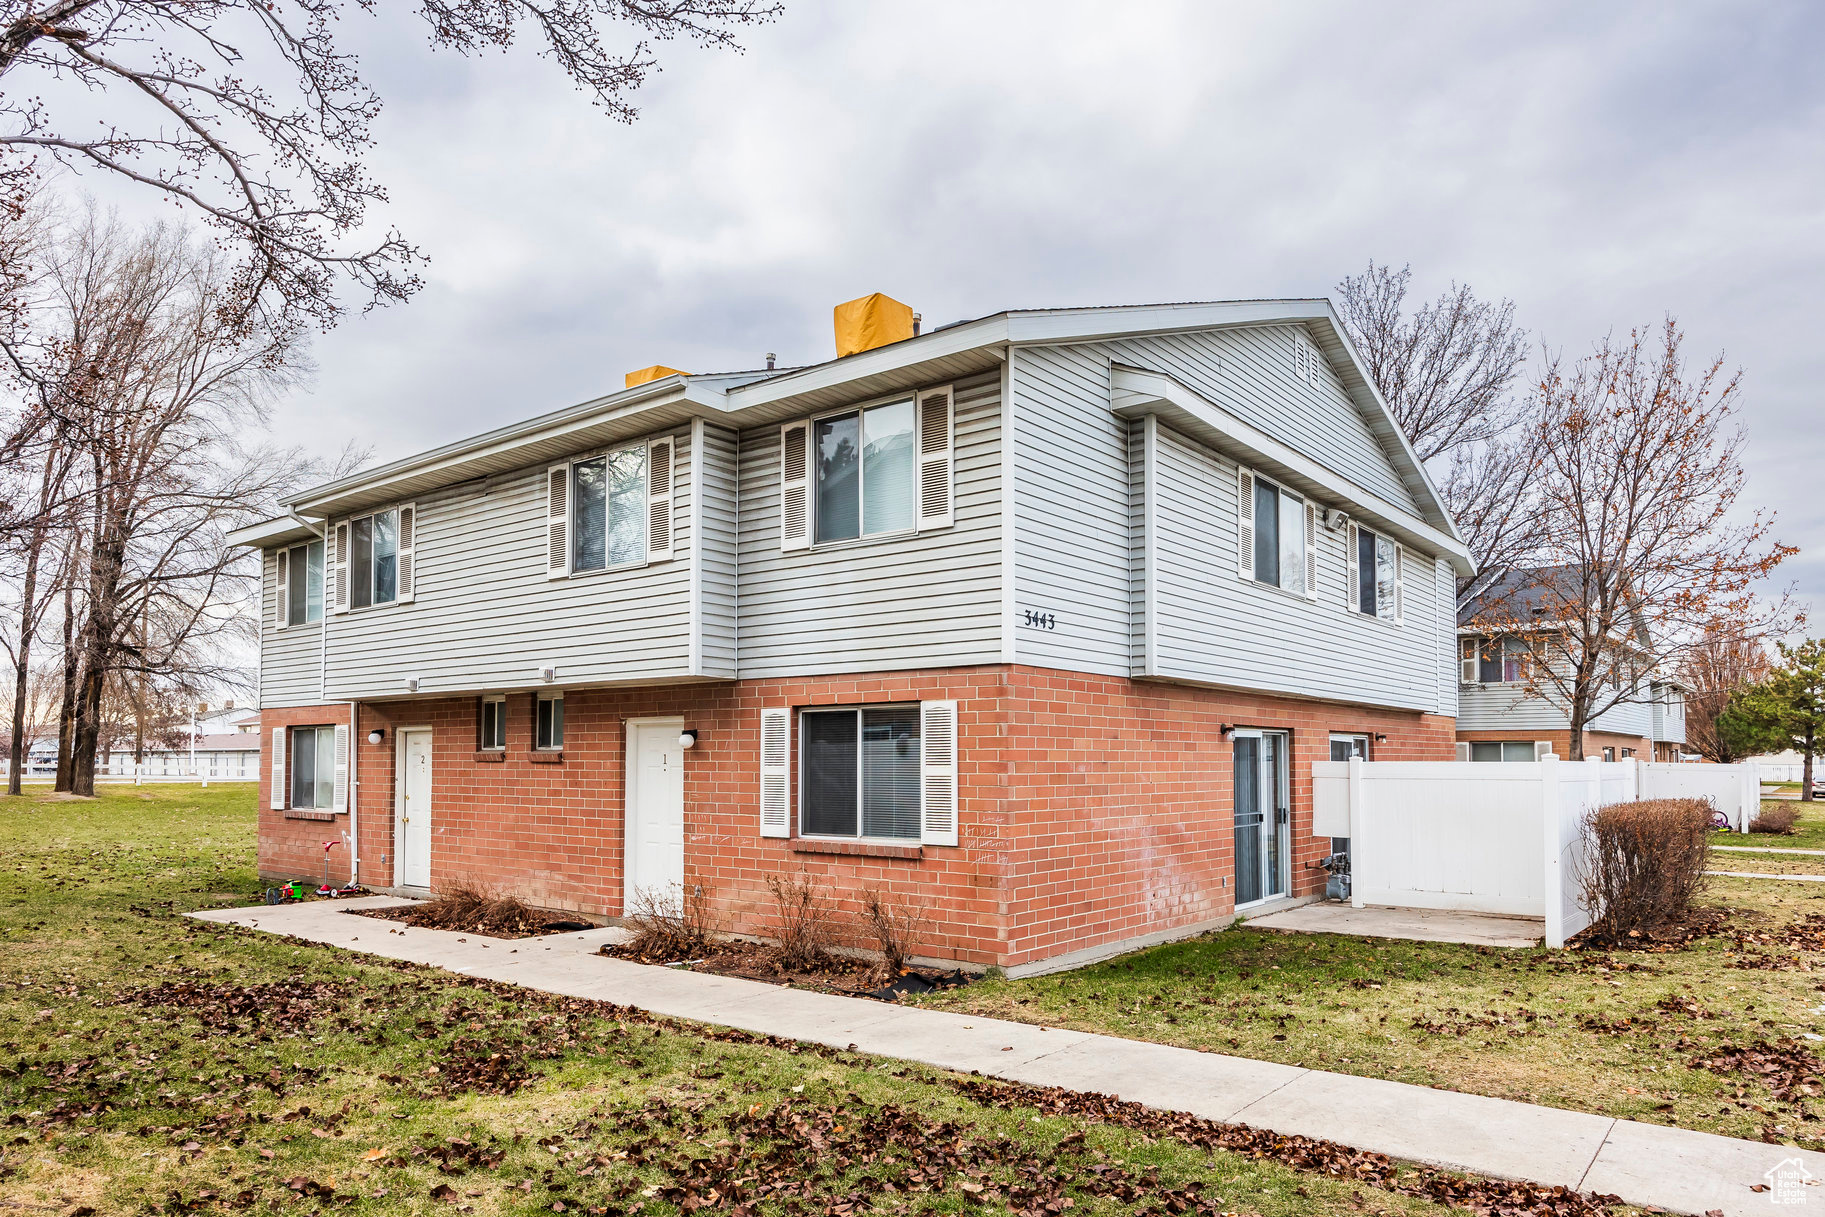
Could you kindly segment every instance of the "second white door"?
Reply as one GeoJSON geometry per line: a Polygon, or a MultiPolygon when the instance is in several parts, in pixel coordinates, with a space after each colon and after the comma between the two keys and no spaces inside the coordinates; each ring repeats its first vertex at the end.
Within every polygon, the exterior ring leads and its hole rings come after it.
{"type": "Polygon", "coordinates": [[[397,852],[399,868],[396,884],[403,887],[429,889],[431,884],[432,772],[432,732],[427,729],[409,729],[399,732],[400,783],[397,852]]]}
{"type": "Polygon", "coordinates": [[[625,887],[625,911],[632,912],[639,904],[643,895],[675,905],[682,895],[684,877],[683,750],[679,742],[683,727],[682,720],[637,721],[629,723],[625,887]]]}

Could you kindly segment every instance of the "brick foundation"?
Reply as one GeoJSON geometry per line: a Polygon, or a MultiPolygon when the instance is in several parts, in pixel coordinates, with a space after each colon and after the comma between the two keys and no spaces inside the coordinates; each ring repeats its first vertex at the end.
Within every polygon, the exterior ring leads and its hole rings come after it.
{"type": "MultiPolygon", "coordinates": [[[[471,697],[362,704],[353,735],[362,883],[380,889],[392,886],[395,737],[400,726],[433,730],[433,886],[469,879],[542,906],[606,917],[621,916],[626,724],[632,718],[679,716],[700,734],[684,772],[686,883],[703,885],[735,931],[766,935],[771,919],[766,877],[805,871],[824,878],[850,914],[860,891],[871,887],[926,906],[933,924],[921,953],[978,965],[1015,966],[1199,925],[1234,913],[1232,753],[1223,724],[1288,730],[1292,781],[1292,895],[1320,892],[1325,875],[1310,864],[1330,851],[1330,840],[1311,837],[1311,761],[1328,759],[1332,731],[1386,736],[1371,745],[1373,759],[1451,759],[1452,719],[1022,667],[988,666],[920,672],[565,692],[565,747],[560,761],[532,753],[532,694],[510,695],[505,759],[477,754],[479,701],[471,697]],[[959,845],[829,850],[821,843],[758,836],[759,709],[955,698],[959,709],[959,845]]],[[[269,880],[321,875],[322,843],[349,828],[346,814],[329,823],[292,819],[268,806],[269,762],[262,767],[259,862],[269,880]]],[[[275,727],[347,722],[350,707],[342,705],[264,711],[263,743],[275,727]]],[[[349,858],[337,848],[331,874],[346,878],[349,858]]]]}

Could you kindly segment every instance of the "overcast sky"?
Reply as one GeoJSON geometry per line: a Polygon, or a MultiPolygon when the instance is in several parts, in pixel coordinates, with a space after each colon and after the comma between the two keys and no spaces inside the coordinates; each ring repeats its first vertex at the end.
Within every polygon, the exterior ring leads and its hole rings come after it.
{"type": "Polygon", "coordinates": [[[383,461],[619,387],[623,371],[658,362],[698,372],[831,357],[830,306],[877,289],[912,304],[931,326],[1007,308],[1322,294],[1370,260],[1410,264],[1428,295],[1455,278],[1516,302],[1520,323],[1552,346],[1577,354],[1603,333],[1678,315],[1695,356],[1722,351],[1746,373],[1751,498],[1780,512],[1779,536],[1806,550],[1787,570],[1825,609],[1825,516],[1820,411],[1825,352],[1812,302],[1824,270],[1825,5],[1531,4],[901,3],[789,0],[782,20],[744,35],[743,56],[672,45],[632,127],[608,121],[530,49],[472,60],[430,53],[409,9],[343,21],[344,36],[387,101],[371,166],[393,193],[388,217],[431,255],[424,292],[408,305],[349,320],[317,345],[318,380],[278,409],[278,436],[331,452],[354,437],[383,461]]]}

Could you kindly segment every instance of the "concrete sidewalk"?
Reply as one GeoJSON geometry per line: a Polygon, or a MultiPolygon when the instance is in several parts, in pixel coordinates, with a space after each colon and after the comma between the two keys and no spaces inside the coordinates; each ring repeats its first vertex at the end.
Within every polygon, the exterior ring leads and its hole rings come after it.
{"type": "Polygon", "coordinates": [[[196,919],[251,928],[561,994],[636,1006],[651,1012],[1035,1084],[1106,1093],[1154,1107],[1332,1141],[1421,1163],[1618,1195],[1631,1204],[1698,1214],[1717,1209],[1731,1216],[1768,1213],[1770,1196],[1749,1190],[1781,1162],[1797,1158],[1814,1177],[1825,1179],[1825,1154],[1558,1109],[1111,1037],[841,997],[594,956],[596,949],[624,933],[613,927],[525,940],[489,939],[346,915],[345,909],[403,903],[383,896],[356,900],[198,912],[196,919]]]}

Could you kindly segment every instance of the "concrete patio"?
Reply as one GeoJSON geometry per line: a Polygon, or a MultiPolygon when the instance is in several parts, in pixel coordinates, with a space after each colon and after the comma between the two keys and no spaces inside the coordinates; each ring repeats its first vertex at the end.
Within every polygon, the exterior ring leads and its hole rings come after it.
{"type": "Polygon", "coordinates": [[[1247,921],[1251,928],[1307,933],[1323,933],[1516,948],[1538,947],[1544,937],[1543,919],[1441,910],[1377,907],[1356,908],[1344,903],[1327,901],[1307,904],[1247,921]]]}
{"type": "Polygon", "coordinates": [[[1730,1217],[1768,1212],[1768,1197],[1750,1190],[1783,1161],[1796,1158],[1814,1177],[1825,1178],[1825,1154],[1584,1113],[1106,1036],[841,997],[600,957],[593,952],[624,932],[610,927],[524,940],[489,939],[348,915],[346,909],[404,903],[384,896],[357,900],[204,911],[194,917],[556,993],[635,1006],[651,1012],[1023,1082],[1105,1093],[1147,1105],[1292,1134],[1302,1134],[1446,1168],[1620,1195],[1628,1203],[1697,1215],[1717,1210],[1730,1217]]]}

